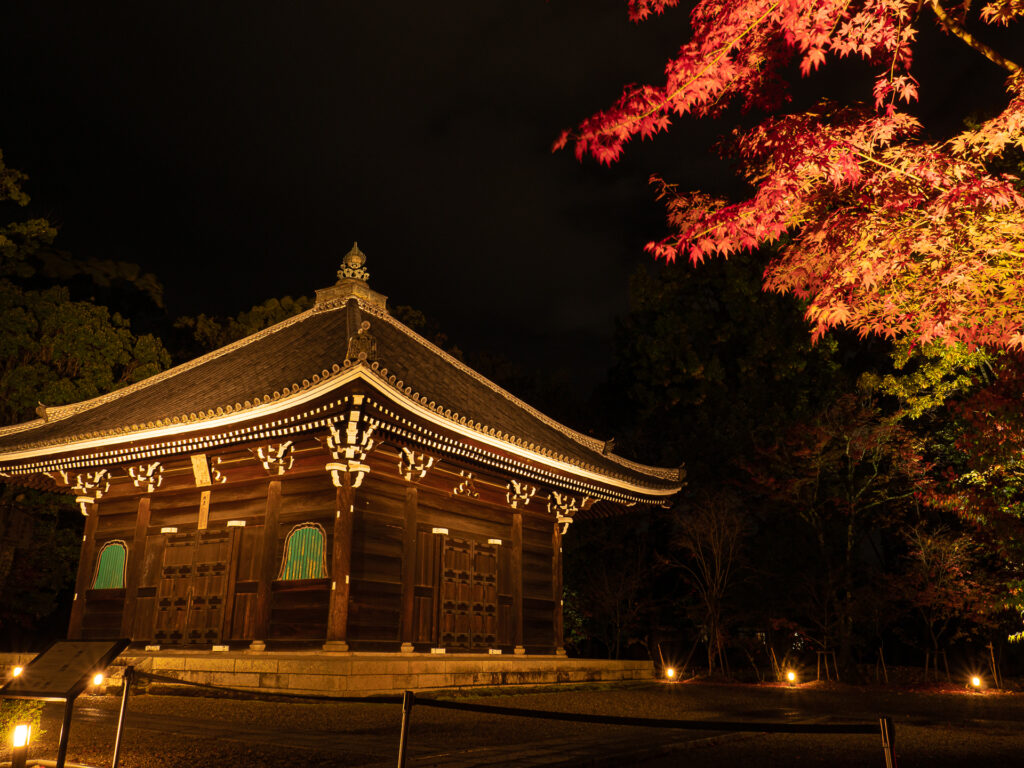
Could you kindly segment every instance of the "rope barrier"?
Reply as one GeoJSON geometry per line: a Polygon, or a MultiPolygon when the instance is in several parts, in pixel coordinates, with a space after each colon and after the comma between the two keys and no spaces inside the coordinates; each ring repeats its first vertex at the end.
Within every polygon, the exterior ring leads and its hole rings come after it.
{"type": "Polygon", "coordinates": [[[399,704],[403,701],[402,696],[394,695],[377,695],[361,697],[357,696],[339,696],[285,692],[266,692],[250,689],[221,686],[146,672],[136,671],[135,678],[176,685],[189,686],[215,691],[244,695],[254,698],[272,699],[276,698],[354,703],[368,703],[399,704]]]}
{"type": "MultiPolygon", "coordinates": [[[[713,730],[735,732],[803,733],[808,734],[876,734],[879,727],[875,724],[756,723],[736,721],[710,721],[649,718],[561,712],[475,704],[416,696],[415,705],[444,709],[549,720],[683,730],[713,730]]],[[[401,704],[404,697],[395,695],[355,696],[338,696],[281,692],[263,692],[255,690],[214,685],[146,672],[135,672],[136,678],[177,685],[190,686],[215,691],[246,695],[255,698],[280,698],[351,703],[374,703],[401,704]]]]}
{"type": "MultiPolygon", "coordinates": [[[[896,768],[894,728],[890,717],[881,717],[877,724],[854,723],[846,724],[746,722],[734,721],[681,720],[560,712],[474,704],[416,696],[412,691],[405,691],[402,696],[378,695],[363,697],[270,692],[214,685],[146,672],[134,672],[134,678],[264,699],[283,699],[359,703],[402,704],[402,719],[398,760],[399,768],[405,768],[408,748],[408,729],[414,704],[434,708],[518,717],[596,724],[629,726],[677,730],[842,735],[868,735],[881,733],[886,768],[896,768]]],[[[132,675],[127,676],[124,696],[126,697],[132,681],[132,675]]],[[[118,739],[123,725],[123,712],[118,727],[118,739]]]]}
{"type": "Polygon", "coordinates": [[[482,705],[426,698],[416,696],[415,701],[419,706],[542,719],[612,725],[618,725],[685,730],[714,730],[736,732],[797,733],[814,734],[878,734],[878,724],[833,724],[787,723],[757,723],[733,721],[706,721],[632,717],[560,712],[482,705]]]}

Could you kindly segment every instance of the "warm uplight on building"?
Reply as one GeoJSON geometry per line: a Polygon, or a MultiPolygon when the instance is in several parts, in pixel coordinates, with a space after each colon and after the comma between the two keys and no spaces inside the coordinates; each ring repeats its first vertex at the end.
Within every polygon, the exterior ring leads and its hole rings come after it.
{"type": "Polygon", "coordinates": [[[665,669],[665,675],[667,679],[671,680],[675,679],[676,675],[676,671],[674,667],[669,667],[665,669]]]}
{"type": "Polygon", "coordinates": [[[15,666],[12,670],[12,677],[17,677],[21,675],[24,671],[24,667],[20,666],[15,666]]]}
{"type": "Polygon", "coordinates": [[[101,673],[96,673],[92,679],[92,686],[98,686],[103,683],[104,677],[101,673]]]}
{"type": "Polygon", "coordinates": [[[982,679],[978,676],[972,676],[970,679],[971,686],[975,688],[980,688],[982,684],[982,679]]]}
{"type": "Polygon", "coordinates": [[[797,681],[797,676],[795,672],[791,670],[786,673],[786,677],[789,683],[793,684],[797,681]]]}
{"type": "Polygon", "coordinates": [[[29,742],[31,726],[28,724],[17,724],[14,729],[13,736],[13,748],[23,748],[27,746],[29,742]]]}

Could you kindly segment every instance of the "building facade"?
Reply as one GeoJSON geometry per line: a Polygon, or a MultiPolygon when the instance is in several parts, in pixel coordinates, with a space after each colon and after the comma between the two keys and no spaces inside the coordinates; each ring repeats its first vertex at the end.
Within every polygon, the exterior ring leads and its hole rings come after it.
{"type": "Polygon", "coordinates": [[[87,519],[68,638],[129,637],[138,646],[169,648],[321,648],[327,651],[562,653],[562,539],[573,520],[623,513],[636,504],[662,504],[681,488],[682,471],[640,465],[611,453],[610,445],[573,431],[538,412],[411,331],[388,314],[385,298],[368,287],[364,255],[356,247],[346,256],[335,285],[318,292],[314,308],[212,353],[118,391],[82,403],[40,410],[40,419],[0,430],[0,472],[9,482],[72,494],[87,519]]]}

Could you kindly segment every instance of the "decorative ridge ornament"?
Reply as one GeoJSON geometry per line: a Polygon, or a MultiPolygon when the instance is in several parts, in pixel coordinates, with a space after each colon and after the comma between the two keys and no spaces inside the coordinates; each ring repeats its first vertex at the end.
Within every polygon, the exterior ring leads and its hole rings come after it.
{"type": "Polygon", "coordinates": [[[316,312],[337,309],[345,306],[349,300],[355,298],[361,304],[365,302],[379,308],[386,314],[386,296],[372,290],[367,283],[369,272],[365,269],[366,255],[359,248],[356,242],[352,248],[343,258],[341,266],[337,272],[338,282],[330,287],[317,290],[315,304],[312,311],[316,312]]]}
{"type": "Polygon", "coordinates": [[[373,362],[377,356],[377,343],[375,337],[369,333],[370,322],[363,320],[355,334],[349,337],[345,361],[360,362],[373,362]]]}
{"type": "Polygon", "coordinates": [[[346,278],[359,280],[366,282],[369,277],[369,273],[365,268],[366,256],[359,248],[357,242],[354,242],[352,248],[343,258],[342,265],[337,274],[339,281],[346,278]]]}

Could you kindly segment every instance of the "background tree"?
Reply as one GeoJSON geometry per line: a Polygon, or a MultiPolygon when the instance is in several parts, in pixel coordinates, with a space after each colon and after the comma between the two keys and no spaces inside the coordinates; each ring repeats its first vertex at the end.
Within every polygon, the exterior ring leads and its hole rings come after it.
{"type": "Polygon", "coordinates": [[[938,671],[937,653],[945,650],[947,643],[989,627],[994,607],[995,584],[989,582],[983,565],[984,553],[978,541],[966,533],[958,533],[946,527],[919,523],[906,529],[907,551],[904,570],[891,582],[898,597],[912,607],[927,638],[927,643],[938,671]]]}
{"type": "Polygon", "coordinates": [[[900,425],[884,418],[874,404],[849,394],[839,398],[811,422],[794,425],[784,436],[764,444],[759,463],[748,468],[754,481],[772,501],[780,504],[804,524],[815,546],[813,561],[804,564],[803,572],[816,571],[809,596],[818,613],[813,618],[828,645],[837,651],[840,666],[848,666],[853,660],[859,598],[870,598],[875,590],[863,590],[873,573],[882,573],[887,566],[879,544],[879,534],[896,528],[917,494],[927,487],[927,468],[920,455],[918,442],[900,425]]]}
{"type": "Polygon", "coordinates": [[[713,674],[716,666],[725,674],[730,673],[725,651],[729,630],[725,603],[737,584],[744,540],[751,530],[750,522],[736,497],[728,493],[720,492],[714,495],[704,495],[695,504],[682,507],[676,521],[672,544],[672,554],[663,561],[667,566],[680,572],[684,581],[695,595],[696,623],[704,628],[707,639],[708,672],[713,674]]]}
{"type": "MultiPolygon", "coordinates": [[[[43,408],[87,399],[158,373],[170,360],[160,341],[150,334],[133,335],[129,321],[117,313],[88,301],[73,299],[68,286],[51,284],[54,280],[75,282],[76,275],[106,280],[108,288],[135,277],[138,292],[156,291],[150,278],[129,265],[77,264],[51,249],[57,231],[41,218],[20,219],[16,213],[30,202],[21,187],[27,176],[4,165],[0,156],[0,267],[0,426],[28,420],[45,413],[43,408]]],[[[0,482],[0,623],[6,643],[23,648],[46,639],[46,633],[38,634],[40,620],[56,610],[61,596],[71,586],[81,535],[81,516],[67,497],[25,490],[0,482]]]]}
{"type": "Polygon", "coordinates": [[[579,629],[587,639],[580,638],[577,644],[586,656],[604,655],[608,658],[623,658],[634,647],[642,648],[644,655],[649,655],[652,635],[659,629],[661,609],[665,600],[665,591],[659,587],[659,563],[652,543],[664,534],[664,516],[656,513],[636,514],[623,518],[576,522],[563,540],[566,589],[574,593],[574,607],[583,620],[579,629]]]}

